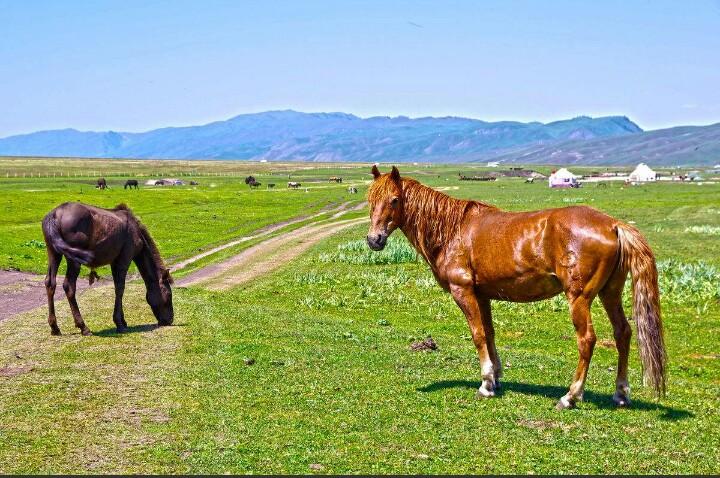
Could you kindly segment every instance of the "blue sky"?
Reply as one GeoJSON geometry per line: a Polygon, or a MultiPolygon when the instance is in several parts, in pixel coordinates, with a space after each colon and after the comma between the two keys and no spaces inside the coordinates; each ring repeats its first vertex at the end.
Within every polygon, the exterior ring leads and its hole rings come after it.
{"type": "Polygon", "coordinates": [[[708,124],[720,121],[720,3],[716,1],[496,1],[211,1],[40,1],[0,0],[0,136],[46,129],[71,127],[83,130],[140,131],[164,126],[200,124],[244,113],[289,108],[304,111],[342,111],[362,115],[458,115],[490,120],[548,121],[580,115],[627,115],[646,130],[682,124],[708,124]]]}

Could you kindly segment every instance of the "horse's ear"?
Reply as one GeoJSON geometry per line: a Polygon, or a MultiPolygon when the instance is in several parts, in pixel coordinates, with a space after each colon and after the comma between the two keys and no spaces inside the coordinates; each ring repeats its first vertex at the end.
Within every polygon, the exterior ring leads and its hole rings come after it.
{"type": "Polygon", "coordinates": [[[394,181],[399,183],[400,181],[400,174],[398,169],[394,166],[393,165],[390,175],[391,179],[395,180],[394,181]]]}
{"type": "Polygon", "coordinates": [[[371,172],[373,175],[374,179],[378,179],[381,175],[381,174],[378,168],[377,169],[377,165],[373,165],[371,172]]]}
{"type": "Polygon", "coordinates": [[[167,269],[164,269],[162,273],[162,280],[169,283],[169,284],[173,284],[174,282],[174,280],[170,273],[171,272],[167,269]]]}

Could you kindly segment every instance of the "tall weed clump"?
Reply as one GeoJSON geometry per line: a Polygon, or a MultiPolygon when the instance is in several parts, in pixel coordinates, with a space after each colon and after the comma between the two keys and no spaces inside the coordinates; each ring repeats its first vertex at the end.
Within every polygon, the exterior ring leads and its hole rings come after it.
{"type": "Polygon", "coordinates": [[[338,246],[336,251],[319,254],[319,261],[326,263],[336,262],[347,263],[357,265],[371,265],[390,264],[411,263],[420,261],[419,255],[408,241],[403,237],[394,237],[390,237],[385,247],[382,251],[372,251],[364,240],[351,241],[338,246]]]}

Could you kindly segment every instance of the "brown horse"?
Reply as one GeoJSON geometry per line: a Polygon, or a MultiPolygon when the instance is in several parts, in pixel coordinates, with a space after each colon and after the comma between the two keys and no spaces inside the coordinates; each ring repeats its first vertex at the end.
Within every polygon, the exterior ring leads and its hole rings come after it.
{"type": "Polygon", "coordinates": [[[146,229],[126,206],[122,204],[110,210],[74,202],[62,204],[48,213],[43,220],[42,225],[48,256],[48,271],[45,281],[49,311],[48,321],[53,335],[60,335],[55,313],[54,302],[57,272],[63,256],[67,259],[67,270],[63,288],[68,299],[75,323],[84,335],[91,335],[81,316],[75,296],[76,283],[82,264],[94,269],[110,263],[115,287],[115,303],[113,319],[119,333],[127,328],[122,306],[122,300],[127,272],[131,262],[135,263],[147,287],[146,299],[160,325],[170,325],[174,319],[171,287],[172,279],[159,254],[157,247],[146,229]]]}
{"type": "Polygon", "coordinates": [[[372,223],[366,240],[373,250],[382,250],[390,234],[398,227],[428,263],[438,283],[451,294],[468,321],[481,363],[482,383],[477,393],[481,397],[493,397],[501,375],[501,362],[496,349],[491,314],[491,300],[526,302],[548,299],[562,292],[566,295],[577,337],[579,361],[569,392],[559,400],[558,409],[570,408],[582,399],[586,377],[596,339],[590,315],[592,302],[598,294],[612,324],[619,356],[614,401],[618,406],[628,406],[630,389],[627,377],[631,330],[622,307],[622,291],[629,271],[632,275],[634,314],[645,381],[650,382],[659,396],[665,392],[666,361],[655,260],[649,245],[637,229],[589,207],[581,206],[529,212],[507,212],[482,202],[452,198],[409,178],[401,178],[398,169],[383,175],[373,166],[374,181],[368,192],[372,223]]]}

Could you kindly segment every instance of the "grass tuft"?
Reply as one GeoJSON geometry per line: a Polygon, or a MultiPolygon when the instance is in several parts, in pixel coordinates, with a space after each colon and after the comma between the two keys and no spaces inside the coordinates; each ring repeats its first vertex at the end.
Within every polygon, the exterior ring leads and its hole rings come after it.
{"type": "Polygon", "coordinates": [[[324,263],[338,262],[359,265],[369,265],[392,264],[411,263],[420,261],[419,255],[404,237],[390,237],[383,251],[372,251],[364,240],[359,240],[347,242],[338,246],[336,251],[319,254],[319,260],[324,263]]]}

